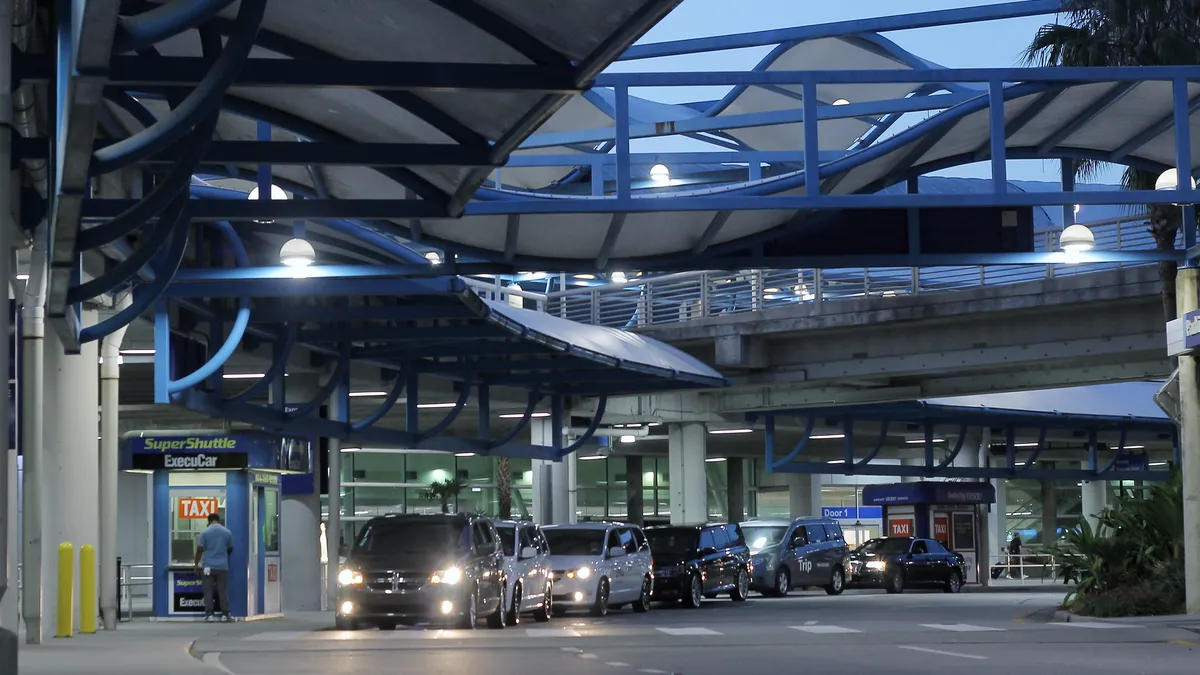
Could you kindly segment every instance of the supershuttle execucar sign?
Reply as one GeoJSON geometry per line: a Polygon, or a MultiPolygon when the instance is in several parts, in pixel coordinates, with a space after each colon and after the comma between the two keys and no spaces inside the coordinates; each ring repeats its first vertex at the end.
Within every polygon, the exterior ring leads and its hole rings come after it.
{"type": "Polygon", "coordinates": [[[149,451],[160,451],[164,452],[179,451],[189,452],[203,450],[214,450],[229,451],[236,450],[238,445],[238,439],[231,437],[192,437],[159,438],[149,437],[144,438],[144,450],[149,451]]]}
{"type": "Polygon", "coordinates": [[[132,439],[132,468],[140,470],[228,470],[249,468],[249,454],[240,447],[244,439],[232,436],[170,436],[166,437],[140,437],[132,439]]]}

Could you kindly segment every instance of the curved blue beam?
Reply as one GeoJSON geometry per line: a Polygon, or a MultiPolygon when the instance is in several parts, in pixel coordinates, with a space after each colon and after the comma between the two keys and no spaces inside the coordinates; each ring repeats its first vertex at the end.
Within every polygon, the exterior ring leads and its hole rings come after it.
{"type": "Polygon", "coordinates": [[[944,469],[950,465],[962,450],[967,433],[968,425],[962,424],[960,428],[955,446],[949,454],[934,468],[934,472],[944,469]]]}
{"type": "MultiPolygon", "coordinates": [[[[184,377],[167,383],[167,393],[173,396],[206,380],[225,364],[237,349],[246,331],[250,316],[250,298],[239,298],[238,312],[228,337],[225,342],[209,361],[195,371],[184,377]]],[[[243,245],[232,225],[226,222],[220,222],[215,225],[221,232],[232,250],[237,267],[249,267],[249,258],[243,245]]]]}
{"type": "Polygon", "coordinates": [[[472,379],[469,375],[461,382],[461,390],[453,408],[447,412],[443,420],[427,431],[417,433],[417,442],[425,441],[438,436],[450,426],[462,411],[468,401],[472,387],[472,379]]]}
{"type": "Polygon", "coordinates": [[[190,226],[176,227],[170,247],[151,264],[152,276],[149,282],[134,287],[132,300],[129,306],[105,320],[92,326],[83,329],[80,333],[80,344],[101,339],[130,324],[152,306],[164,292],[182,263],[187,249],[190,226]]]}
{"type": "MultiPolygon", "coordinates": [[[[1036,447],[1026,461],[1024,465],[1018,469],[1017,473],[1020,474],[1032,468],[1035,462],[1045,449],[1046,443],[1047,428],[1043,427],[1040,431],[1036,447]]],[[[1123,439],[1122,444],[1123,447],[1123,439]]]]}
{"type": "Polygon", "coordinates": [[[596,410],[589,426],[581,436],[573,443],[559,452],[559,457],[565,457],[581,447],[594,436],[600,425],[606,411],[607,395],[603,395],[598,399],[596,410]]]}
{"type": "MultiPolygon", "coordinates": [[[[241,0],[237,20],[238,27],[230,36],[211,70],[181,104],[149,128],[129,138],[95,152],[91,165],[93,176],[117,170],[164,150],[205,117],[219,108],[222,98],[233,82],[252,49],[265,12],[267,0],[241,0]]],[[[217,30],[201,27],[202,40],[207,33],[215,34],[217,30]]]]}
{"type": "Polygon", "coordinates": [[[500,439],[491,443],[490,448],[494,448],[505,445],[522,432],[527,426],[536,407],[543,397],[538,391],[533,390],[529,392],[527,405],[520,420],[512,430],[506,434],[500,439]]]}
{"type": "Polygon", "coordinates": [[[1121,430],[1117,451],[1115,455],[1105,468],[1099,471],[1098,474],[1103,475],[1108,474],[1114,468],[1117,463],[1125,454],[1125,445],[1127,437],[1128,429],[1123,427],[1121,430]]]}
{"type": "Polygon", "coordinates": [[[265,390],[274,382],[285,375],[290,356],[296,343],[299,332],[300,322],[293,322],[288,325],[279,353],[275,357],[274,361],[265,374],[244,391],[234,396],[225,398],[225,402],[233,404],[240,404],[248,401],[265,390]]]}
{"type": "Polygon", "coordinates": [[[401,371],[397,375],[390,388],[388,395],[378,408],[365,418],[351,424],[352,430],[359,430],[371,427],[384,417],[394,406],[402,392],[404,391],[407,379],[405,372],[401,371]]]}
{"type": "Polygon", "coordinates": [[[188,187],[202,157],[209,147],[216,129],[219,116],[213,113],[200,123],[185,142],[179,160],[164,179],[143,199],[126,211],[105,223],[81,230],[78,239],[79,249],[89,249],[104,245],[128,234],[164,209],[171,201],[188,187]]]}
{"type": "Polygon", "coordinates": [[[233,4],[234,0],[176,0],[130,17],[123,17],[119,23],[112,50],[113,54],[132,52],[150,46],[198,26],[218,15],[220,11],[233,4]]]}
{"type": "Polygon", "coordinates": [[[107,87],[104,92],[104,97],[132,116],[138,123],[147,128],[155,124],[158,120],[147,108],[139,103],[135,98],[124,91],[113,87],[107,87]]]}
{"type": "Polygon", "coordinates": [[[865,466],[871,462],[879,453],[882,449],[886,441],[889,423],[889,420],[884,420],[881,424],[879,435],[875,445],[872,449],[865,457],[854,464],[855,468],[865,466]]]}
{"type": "Polygon", "coordinates": [[[811,414],[807,419],[805,430],[801,439],[787,456],[781,460],[775,462],[774,467],[778,468],[790,463],[796,459],[804,450],[811,436],[815,423],[815,418],[811,414]]]}
{"type": "Polygon", "coordinates": [[[327,381],[311,400],[299,406],[296,410],[285,413],[286,420],[297,419],[305,417],[315,411],[328,400],[337,386],[344,382],[349,372],[351,361],[349,346],[343,346],[335,370],[327,381]]]}

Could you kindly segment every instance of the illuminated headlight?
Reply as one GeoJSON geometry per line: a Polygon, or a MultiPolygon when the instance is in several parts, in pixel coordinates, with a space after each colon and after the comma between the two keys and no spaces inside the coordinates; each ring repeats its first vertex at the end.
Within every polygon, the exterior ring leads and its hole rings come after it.
{"type": "Polygon", "coordinates": [[[348,601],[347,602],[343,602],[340,608],[342,615],[349,615],[353,612],[354,608],[354,604],[348,601]]]}
{"type": "Polygon", "coordinates": [[[440,606],[440,610],[443,615],[447,615],[453,612],[453,603],[449,601],[443,601],[440,606]]]}
{"type": "Polygon", "coordinates": [[[868,561],[865,565],[867,569],[878,570],[884,570],[886,567],[886,561],[868,561]]]}
{"type": "Polygon", "coordinates": [[[585,580],[591,577],[592,571],[590,567],[585,566],[573,571],[568,571],[565,576],[569,579],[573,579],[576,578],[585,580]]]}
{"type": "Polygon", "coordinates": [[[343,586],[358,585],[363,583],[363,577],[362,573],[355,570],[347,569],[340,570],[338,577],[338,583],[343,586]]]}
{"type": "Polygon", "coordinates": [[[583,600],[584,596],[585,595],[581,592],[574,592],[573,597],[574,601],[579,602],[583,600]]]}
{"type": "Polygon", "coordinates": [[[455,585],[459,583],[462,579],[462,572],[460,568],[452,566],[436,573],[432,576],[430,581],[434,584],[455,585]]]}

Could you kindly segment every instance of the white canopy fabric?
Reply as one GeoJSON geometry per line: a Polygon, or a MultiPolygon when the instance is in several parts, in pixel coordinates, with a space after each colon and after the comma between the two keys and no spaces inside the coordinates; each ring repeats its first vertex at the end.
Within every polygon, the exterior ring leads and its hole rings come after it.
{"type": "Polygon", "coordinates": [[[1004,410],[1060,413],[1064,415],[1087,415],[1118,418],[1130,417],[1168,421],[1168,416],[1154,403],[1153,396],[1161,386],[1162,382],[1129,382],[1060,389],[1022,391],[971,396],[929,399],[923,402],[932,405],[971,408],[983,407],[994,410],[1004,410]]]}

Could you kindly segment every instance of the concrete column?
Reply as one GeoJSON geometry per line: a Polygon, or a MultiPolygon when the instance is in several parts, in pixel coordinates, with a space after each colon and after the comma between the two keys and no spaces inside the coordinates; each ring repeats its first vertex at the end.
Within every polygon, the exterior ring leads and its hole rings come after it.
{"type": "MultiPolygon", "coordinates": [[[[1200,614],[1200,390],[1198,380],[1196,357],[1188,354],[1179,355],[1179,379],[1181,428],[1180,440],[1183,480],[1184,506],[1185,601],[1187,614],[1200,614]]],[[[1177,301],[1177,314],[1181,318],[1200,308],[1200,297],[1197,286],[1200,270],[1194,267],[1181,267],[1178,272],[1176,283],[1177,301]]]]}
{"type": "MultiPolygon", "coordinates": [[[[1040,485],[1042,506],[1041,541],[1042,545],[1049,545],[1057,541],[1058,505],[1056,481],[1050,480],[1043,480],[1040,485]]],[[[1049,464],[1047,468],[1053,468],[1053,464],[1049,464]]]]}
{"type": "Polygon", "coordinates": [[[45,623],[42,616],[44,604],[43,581],[46,577],[43,557],[43,507],[46,491],[44,412],[46,408],[45,381],[44,310],[46,279],[45,225],[39,229],[33,250],[30,274],[22,304],[22,395],[24,403],[21,412],[22,444],[22,574],[23,580],[22,615],[26,631],[26,643],[34,645],[42,644],[45,623]]]}
{"type": "Polygon", "coordinates": [[[1006,479],[994,479],[992,482],[995,490],[996,500],[989,515],[988,522],[989,553],[992,558],[1002,555],[1007,543],[1007,516],[1006,479]]]}
{"type": "Polygon", "coordinates": [[[728,521],[732,523],[739,523],[745,519],[745,462],[743,458],[730,457],[725,462],[727,471],[728,511],[728,521]]]}
{"type": "Polygon", "coordinates": [[[626,480],[627,490],[626,499],[628,514],[627,518],[628,522],[641,526],[644,522],[643,487],[643,472],[644,466],[643,457],[639,455],[630,455],[625,457],[626,467],[626,480]]]}
{"type": "MultiPolygon", "coordinates": [[[[1082,498],[1082,515],[1094,531],[1098,526],[1098,515],[1108,506],[1108,482],[1103,480],[1086,481],[1081,485],[1082,498]]],[[[1083,469],[1090,469],[1090,462],[1083,462],[1083,469]]]]}
{"type": "MultiPolygon", "coordinates": [[[[326,575],[326,599],[328,607],[336,608],[337,584],[342,537],[341,510],[341,454],[342,440],[330,438],[328,442],[328,520],[326,530],[326,552],[330,573],[326,575]]],[[[336,385],[329,401],[329,419],[347,423],[349,415],[349,386],[347,381],[336,385]]]]}
{"type": "Polygon", "coordinates": [[[7,590],[0,601],[0,627],[17,633],[20,620],[20,610],[17,593],[18,562],[20,550],[19,526],[19,488],[17,450],[13,448],[6,453],[7,469],[7,504],[3,507],[7,515],[7,561],[8,567],[7,590]]]}
{"type": "MultiPolygon", "coordinates": [[[[909,458],[901,460],[901,466],[909,466],[924,467],[924,458],[909,458]]],[[[920,476],[901,476],[901,482],[903,483],[918,482],[924,479],[920,476]]]]}
{"type": "MultiPolygon", "coordinates": [[[[281,495],[280,511],[281,587],[281,607],[284,612],[321,611],[321,509],[319,452],[313,447],[313,490],[307,493],[281,495]]],[[[312,399],[320,391],[321,382],[318,374],[292,374],[285,382],[285,404],[302,404],[312,399]]],[[[330,567],[332,575],[338,574],[336,558],[329,558],[335,562],[330,567]]]]}
{"type": "Polygon", "coordinates": [[[668,453],[669,468],[670,516],[672,524],[702,523],[707,521],[706,429],[704,425],[699,423],[669,424],[668,434],[669,438],[668,453]]]}
{"type": "MultiPolygon", "coordinates": [[[[100,546],[97,551],[99,570],[100,610],[105,630],[115,630],[118,625],[118,576],[117,559],[118,555],[119,499],[118,494],[120,433],[119,428],[119,383],[121,359],[120,349],[126,330],[122,328],[103,338],[101,346],[100,387],[101,404],[100,423],[99,498],[100,502],[99,529],[100,546]]],[[[115,311],[122,311],[130,305],[130,295],[126,293],[115,307],[115,311]]]]}
{"type": "Polygon", "coordinates": [[[821,516],[821,476],[814,474],[787,474],[787,481],[789,489],[789,500],[791,517],[810,516],[821,516]]]}
{"type": "MultiPolygon", "coordinates": [[[[56,625],[57,588],[55,583],[58,546],[66,541],[73,545],[76,558],[74,623],[77,631],[79,623],[78,552],[84,544],[99,548],[99,469],[98,418],[99,404],[98,351],[96,342],[83,344],[78,355],[66,355],[54,331],[46,333],[46,378],[45,407],[54,412],[56,423],[45,426],[45,492],[43,496],[42,559],[46,562],[43,580],[43,629],[56,625]]],[[[95,310],[84,310],[83,326],[96,323],[95,310]]]]}
{"type": "MultiPolygon", "coordinates": [[[[576,454],[572,453],[561,461],[532,460],[534,505],[534,520],[540,524],[564,524],[577,522],[576,475],[576,454]]],[[[554,445],[552,430],[553,426],[549,419],[535,419],[530,421],[531,437],[531,444],[550,447],[554,445]]]]}

